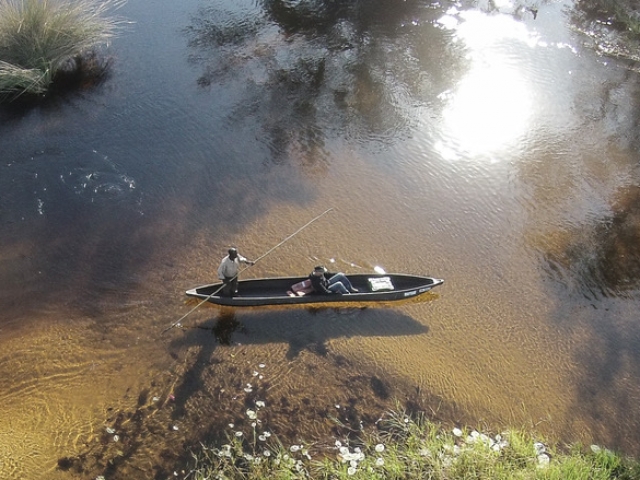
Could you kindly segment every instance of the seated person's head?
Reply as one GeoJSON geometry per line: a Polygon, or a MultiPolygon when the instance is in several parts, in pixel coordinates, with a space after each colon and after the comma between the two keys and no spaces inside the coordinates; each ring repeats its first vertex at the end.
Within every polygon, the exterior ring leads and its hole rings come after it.
{"type": "Polygon", "coordinates": [[[323,266],[316,266],[314,269],[313,274],[319,276],[323,275],[326,271],[326,268],[323,266]]]}

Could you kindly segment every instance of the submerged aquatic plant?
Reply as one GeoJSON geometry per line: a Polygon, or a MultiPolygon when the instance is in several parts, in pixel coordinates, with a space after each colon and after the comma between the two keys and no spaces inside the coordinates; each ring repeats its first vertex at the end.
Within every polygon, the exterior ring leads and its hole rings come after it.
{"type": "Polygon", "coordinates": [[[110,16],[109,12],[121,6],[125,0],[0,0],[0,98],[13,98],[23,93],[41,94],[46,92],[58,74],[72,72],[81,69],[97,69],[99,74],[103,73],[100,62],[85,60],[90,59],[95,60],[95,50],[98,46],[106,44],[117,32],[121,23],[116,17],[110,16]]]}

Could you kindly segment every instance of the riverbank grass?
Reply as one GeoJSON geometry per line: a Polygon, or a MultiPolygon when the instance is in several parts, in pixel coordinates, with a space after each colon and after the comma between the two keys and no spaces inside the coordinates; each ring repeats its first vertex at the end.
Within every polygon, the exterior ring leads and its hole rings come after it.
{"type": "Polygon", "coordinates": [[[184,479],[202,480],[225,479],[232,480],[287,479],[352,480],[412,479],[453,480],[459,479],[524,480],[602,480],[611,479],[628,480],[640,478],[640,464],[635,460],[625,458],[609,450],[593,445],[587,448],[578,445],[562,451],[521,431],[512,430],[494,435],[456,428],[448,431],[422,417],[412,418],[402,412],[392,412],[384,416],[369,433],[364,432],[357,438],[336,439],[333,444],[297,444],[286,447],[266,430],[262,429],[256,414],[257,410],[247,410],[252,420],[250,432],[240,430],[229,432],[229,442],[219,447],[202,446],[201,450],[193,454],[193,468],[182,472],[184,479]]]}
{"type": "Polygon", "coordinates": [[[0,0],[0,99],[14,98],[24,93],[39,95],[45,93],[60,74],[67,74],[83,69],[86,74],[102,74],[100,62],[86,61],[87,58],[95,58],[95,52],[98,47],[105,44],[117,33],[120,22],[108,13],[122,4],[122,0],[0,0]]]}

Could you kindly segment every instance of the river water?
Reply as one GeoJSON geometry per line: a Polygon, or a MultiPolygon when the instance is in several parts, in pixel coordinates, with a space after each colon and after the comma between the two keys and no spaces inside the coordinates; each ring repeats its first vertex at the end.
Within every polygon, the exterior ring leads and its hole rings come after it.
{"type": "Polygon", "coordinates": [[[284,439],[303,441],[336,434],[330,416],[355,425],[370,425],[397,401],[449,425],[468,425],[496,433],[512,425],[567,443],[594,443],[640,455],[640,336],[638,328],[640,261],[640,199],[637,130],[638,78],[634,62],[598,53],[602,33],[576,25],[580,13],[569,2],[460,4],[416,2],[305,2],[157,1],[153,4],[131,1],[117,12],[127,21],[105,54],[114,57],[110,74],[103,82],[31,107],[5,108],[0,112],[0,477],[6,479],[167,478],[185,448],[242,425],[246,407],[265,399],[270,428],[284,439]],[[307,274],[318,262],[349,273],[383,270],[443,277],[446,283],[424,300],[377,308],[224,310],[206,305],[196,308],[175,328],[162,332],[197,305],[185,298],[184,290],[214,280],[216,266],[231,244],[249,258],[259,257],[328,208],[334,208],[244,272],[243,277],[307,274]]]}

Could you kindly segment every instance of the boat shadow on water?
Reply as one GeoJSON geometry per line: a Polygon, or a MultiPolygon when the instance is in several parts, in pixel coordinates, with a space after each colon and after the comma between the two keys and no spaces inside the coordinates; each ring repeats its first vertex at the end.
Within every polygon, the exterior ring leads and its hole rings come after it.
{"type": "Polygon", "coordinates": [[[234,308],[219,306],[217,314],[193,327],[185,327],[186,335],[175,341],[174,346],[181,347],[211,343],[211,335],[218,345],[286,343],[289,345],[288,358],[293,358],[305,349],[320,355],[327,355],[326,340],[338,338],[348,338],[358,336],[400,336],[426,334],[429,328],[399,310],[389,308],[318,306],[309,306],[304,308],[286,309],[243,309],[241,312],[234,308]]]}
{"type": "Polygon", "coordinates": [[[287,359],[292,360],[305,350],[326,358],[330,353],[327,341],[338,338],[365,337],[382,337],[419,335],[428,333],[430,329],[405,313],[395,309],[387,308],[352,307],[339,308],[331,307],[311,307],[288,309],[237,309],[229,307],[216,307],[217,313],[206,320],[190,327],[182,326],[184,335],[173,340],[170,345],[171,349],[189,351],[194,346],[197,351],[196,358],[191,358],[188,367],[175,387],[174,419],[184,415],[187,400],[196,392],[205,390],[205,372],[211,363],[216,349],[241,345],[288,344],[287,359]]]}

